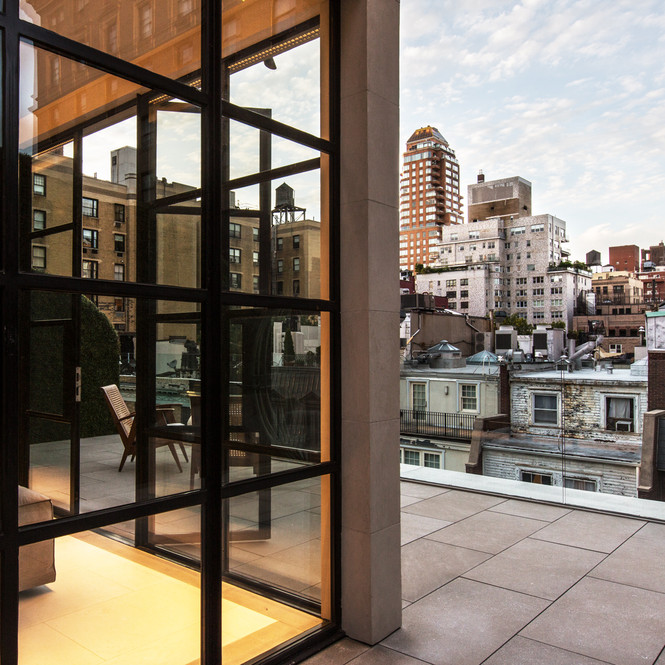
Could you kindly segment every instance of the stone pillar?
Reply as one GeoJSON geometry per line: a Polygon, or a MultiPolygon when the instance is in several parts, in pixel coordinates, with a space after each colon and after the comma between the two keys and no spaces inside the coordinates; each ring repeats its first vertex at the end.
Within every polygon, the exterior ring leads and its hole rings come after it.
{"type": "Polygon", "coordinates": [[[341,222],[342,428],[342,627],[350,637],[374,645],[401,625],[399,489],[399,262],[398,205],[399,171],[399,114],[398,103],[399,65],[399,0],[341,0],[341,222]]]}

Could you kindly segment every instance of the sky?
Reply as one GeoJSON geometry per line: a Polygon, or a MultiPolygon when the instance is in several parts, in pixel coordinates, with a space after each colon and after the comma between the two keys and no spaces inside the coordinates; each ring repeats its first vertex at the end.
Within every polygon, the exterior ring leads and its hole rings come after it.
{"type": "Polygon", "coordinates": [[[567,222],[571,259],[584,260],[586,252],[596,248],[607,263],[609,246],[632,244],[647,247],[665,239],[665,2],[659,0],[426,0],[401,0],[401,151],[413,130],[430,124],[438,128],[453,149],[460,163],[462,195],[481,169],[488,180],[519,175],[532,183],[533,214],[553,214],[567,222]]]}

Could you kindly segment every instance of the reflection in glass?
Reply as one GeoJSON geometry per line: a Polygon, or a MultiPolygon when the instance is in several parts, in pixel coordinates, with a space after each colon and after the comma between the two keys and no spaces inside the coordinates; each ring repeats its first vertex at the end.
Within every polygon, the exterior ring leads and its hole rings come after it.
{"type": "Polygon", "coordinates": [[[36,0],[20,0],[21,19],[38,24],[64,36],[171,78],[178,78],[200,69],[200,0],[167,0],[138,2],[123,0],[67,0],[55,3],[36,0]]]}
{"type": "MultiPolygon", "coordinates": [[[[243,201],[236,209],[256,211],[256,216],[249,216],[248,212],[234,215],[234,209],[230,209],[229,246],[230,289],[244,292],[307,298],[322,298],[322,248],[327,248],[327,223],[321,221],[321,171],[317,170],[290,176],[282,181],[273,181],[262,186],[272,186],[269,211],[259,209],[259,186],[232,191],[232,201],[243,201]]],[[[327,267],[327,257],[324,257],[323,265],[327,267]]]]}
{"type": "Polygon", "coordinates": [[[200,287],[201,273],[201,216],[196,211],[200,209],[200,203],[188,204],[188,208],[181,206],[183,211],[178,213],[178,206],[173,206],[170,214],[157,213],[156,218],[156,283],[195,288],[200,287]]]}
{"type": "Polygon", "coordinates": [[[256,475],[262,475],[319,462],[321,457],[322,378],[321,369],[321,343],[322,337],[321,316],[312,313],[286,312],[279,314],[242,310],[230,312],[230,352],[229,440],[225,448],[229,482],[256,475]]]}
{"type": "MultiPolygon", "coordinates": [[[[281,604],[262,599],[263,607],[271,607],[274,617],[281,625],[263,623],[262,632],[270,646],[275,646],[320,625],[330,616],[327,592],[322,595],[322,588],[328,589],[330,574],[330,543],[327,522],[329,517],[330,499],[328,491],[328,477],[305,480],[232,498],[224,503],[225,519],[228,525],[228,575],[230,580],[271,587],[274,597],[287,593],[291,604],[305,611],[287,608],[281,604]]],[[[237,649],[243,649],[246,655],[257,655],[266,645],[253,645],[241,636],[237,643],[223,639],[223,660],[234,658],[237,649]]],[[[224,603],[238,601],[240,590],[226,583],[222,588],[224,603]]],[[[228,635],[223,624],[223,636],[228,635]]],[[[253,617],[258,622],[262,617],[253,617]]]]}
{"type": "Polygon", "coordinates": [[[324,13],[324,3],[316,0],[300,0],[288,3],[273,3],[268,0],[259,0],[246,4],[233,0],[223,0],[224,33],[223,56],[231,73],[230,90],[230,101],[240,106],[254,108],[270,108],[274,119],[315,135],[326,135],[321,125],[321,52],[322,44],[320,23],[317,16],[324,13]],[[257,47],[258,42],[271,37],[270,42],[257,47]]]}

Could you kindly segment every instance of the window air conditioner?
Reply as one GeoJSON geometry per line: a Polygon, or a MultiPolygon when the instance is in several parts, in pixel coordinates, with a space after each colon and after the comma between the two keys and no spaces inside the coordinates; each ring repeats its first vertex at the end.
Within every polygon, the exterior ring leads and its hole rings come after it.
{"type": "Polygon", "coordinates": [[[621,431],[628,432],[632,431],[632,421],[617,421],[615,427],[616,431],[621,431]]]}

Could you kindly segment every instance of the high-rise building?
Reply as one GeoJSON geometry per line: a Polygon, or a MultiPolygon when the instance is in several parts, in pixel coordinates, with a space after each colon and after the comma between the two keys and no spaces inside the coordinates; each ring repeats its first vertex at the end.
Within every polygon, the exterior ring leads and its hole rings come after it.
{"type": "Polygon", "coordinates": [[[459,164],[454,152],[436,127],[428,126],[415,131],[407,141],[400,187],[400,269],[414,270],[417,263],[426,265],[435,260],[437,255],[436,248],[440,239],[442,226],[462,223],[463,219],[459,180],[459,164]]]}

